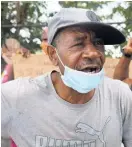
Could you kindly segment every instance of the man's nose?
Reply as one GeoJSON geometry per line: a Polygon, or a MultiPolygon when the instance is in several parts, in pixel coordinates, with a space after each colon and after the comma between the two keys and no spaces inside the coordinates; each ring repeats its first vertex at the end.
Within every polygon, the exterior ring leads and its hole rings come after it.
{"type": "Polygon", "coordinates": [[[83,54],[82,55],[83,58],[87,58],[92,59],[99,58],[101,55],[98,50],[93,44],[89,44],[89,46],[88,44],[84,50],[83,54]]]}

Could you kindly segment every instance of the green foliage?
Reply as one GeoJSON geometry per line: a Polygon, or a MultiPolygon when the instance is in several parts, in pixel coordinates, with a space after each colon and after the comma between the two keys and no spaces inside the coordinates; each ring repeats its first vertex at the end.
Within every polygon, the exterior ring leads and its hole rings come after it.
{"type": "MultiPolygon", "coordinates": [[[[37,1],[31,2],[26,1],[24,2],[19,1],[15,2],[11,1],[13,2],[1,2],[1,25],[12,25],[12,27],[2,27],[1,32],[1,37],[2,35],[1,41],[3,45],[5,39],[11,37],[18,39],[23,46],[29,49],[30,49],[33,53],[35,48],[40,48],[40,46],[34,42],[33,43],[33,39],[37,38],[41,39],[42,27],[38,26],[34,27],[31,25],[39,24],[43,24],[39,19],[43,14],[40,10],[40,7],[46,10],[46,3],[37,1]],[[27,29],[28,32],[29,30],[30,36],[31,37],[23,37],[20,35],[19,34],[21,29],[27,29]],[[12,34],[11,29],[14,28],[16,29],[15,33],[13,33],[12,34]],[[20,25],[19,24],[23,26],[19,27],[15,27],[16,25],[20,25]],[[23,25],[29,25],[27,27],[23,25]]],[[[42,25],[44,26],[46,25],[42,25]]],[[[46,16],[46,13],[45,14],[46,16]]]]}
{"type": "MultiPolygon", "coordinates": [[[[13,26],[11,28],[7,27],[2,27],[1,32],[1,36],[2,36],[1,40],[2,44],[6,38],[11,37],[18,39],[24,47],[26,47],[32,51],[33,53],[35,48],[39,48],[40,50],[40,46],[34,42],[33,41],[34,38],[41,38],[42,28],[41,26],[36,26],[34,25],[39,24],[44,26],[46,25],[44,24],[48,22],[42,22],[38,19],[44,14],[47,17],[52,17],[55,13],[53,8],[53,12],[48,15],[47,14],[47,3],[43,1],[31,1],[33,2],[27,1],[11,1],[13,2],[6,1],[2,1],[1,4],[1,22],[2,26],[6,24],[7,25],[11,25],[13,26]],[[27,29],[27,32],[29,29],[30,34],[30,38],[20,36],[19,34],[22,29],[27,29]],[[14,26],[18,24],[25,25],[29,25],[27,26],[15,27],[16,31],[13,34],[10,30],[14,26]],[[40,8],[44,9],[44,13],[43,12],[42,13],[40,8]],[[16,14],[13,12],[16,11],[16,14]]],[[[132,2],[126,2],[128,1],[124,2],[118,2],[113,9],[111,14],[108,15],[104,14],[101,17],[102,20],[112,19],[115,14],[118,13],[123,17],[124,17],[125,23],[125,27],[122,27],[122,24],[116,25],[119,27],[120,25],[120,29],[126,37],[130,36],[130,32],[132,32],[132,2]],[[122,3],[126,3],[126,6],[122,5],[122,3]]],[[[115,2],[107,1],[59,1],[59,4],[63,7],[69,8],[70,7],[83,8],[92,10],[96,12],[99,12],[96,10],[100,9],[103,9],[104,6],[108,8],[110,4],[115,2]]]]}
{"type": "Polygon", "coordinates": [[[130,32],[132,32],[132,2],[128,1],[125,1],[124,3],[126,6],[125,7],[119,3],[114,7],[111,14],[106,16],[104,16],[102,17],[108,19],[108,18],[112,19],[114,15],[118,13],[119,14],[125,19],[125,24],[124,22],[125,26],[124,29],[122,26],[122,31],[125,35],[127,38],[129,36],[130,38],[130,32]]]}
{"type": "MultiPolygon", "coordinates": [[[[132,33],[132,2],[128,1],[124,1],[126,2],[120,2],[116,3],[116,4],[113,9],[111,14],[108,15],[104,14],[101,16],[100,16],[102,21],[103,20],[112,19],[116,13],[120,14],[124,19],[125,20],[123,24],[122,23],[120,24],[116,24],[115,27],[119,27],[118,29],[127,37],[125,38],[129,38],[130,36],[131,31],[132,33]],[[124,27],[121,25],[125,25],[125,27],[124,27]]],[[[110,4],[115,2],[107,1],[97,1],[99,2],[95,1],[61,1],[59,2],[62,7],[67,8],[71,7],[80,8],[88,9],[93,10],[94,10],[96,13],[99,8],[103,8],[104,6],[109,7],[110,4]]],[[[107,56],[111,56],[113,54],[110,50],[107,52],[107,56]]],[[[121,45],[120,45],[121,48],[126,44],[124,43],[121,45]]],[[[117,48],[120,47],[117,45],[113,47],[117,48]]],[[[120,22],[118,19],[117,22],[120,22]]],[[[113,23],[115,23],[114,21],[113,23]]]]}
{"type": "MultiPolygon", "coordinates": [[[[113,9],[111,14],[109,15],[104,14],[104,15],[101,16],[102,20],[105,19],[110,19],[108,18],[112,19],[116,12],[117,13],[121,13],[119,14],[125,18],[125,23],[126,25],[124,29],[121,28],[123,33],[127,36],[129,36],[132,31],[132,2],[128,1],[128,3],[126,0],[125,4],[127,5],[127,8],[124,7],[120,4],[122,3],[118,3],[113,9]]],[[[104,4],[105,6],[109,6],[110,3],[114,3],[113,2],[107,1],[98,1],[100,2],[94,1],[61,1],[59,2],[62,7],[67,8],[72,7],[79,8],[83,8],[92,10],[97,11],[98,8],[103,8],[104,4]]]]}
{"type": "Polygon", "coordinates": [[[66,8],[73,7],[78,8],[82,8],[94,10],[97,10],[98,7],[101,7],[102,9],[102,5],[108,3],[106,2],[100,2],[94,1],[96,2],[92,1],[60,1],[59,3],[62,7],[66,8]]]}

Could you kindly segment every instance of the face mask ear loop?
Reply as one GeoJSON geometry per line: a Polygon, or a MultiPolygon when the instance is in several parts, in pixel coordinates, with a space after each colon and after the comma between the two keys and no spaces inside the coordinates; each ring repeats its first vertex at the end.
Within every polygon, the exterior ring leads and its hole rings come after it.
{"type": "MultiPolygon", "coordinates": [[[[58,53],[57,49],[55,48],[56,53],[60,61],[64,68],[65,68],[65,66],[59,56],[58,53]]],[[[62,75],[61,71],[60,74],[62,75]]]]}

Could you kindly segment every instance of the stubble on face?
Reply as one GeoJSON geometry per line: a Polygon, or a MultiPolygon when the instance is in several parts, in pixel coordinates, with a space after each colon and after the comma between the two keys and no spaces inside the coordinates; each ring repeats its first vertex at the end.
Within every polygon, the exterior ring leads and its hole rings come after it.
{"type": "MultiPolygon", "coordinates": [[[[103,65],[105,60],[104,55],[104,45],[101,52],[97,51],[100,54],[101,58],[99,58],[92,60],[92,61],[87,58],[82,60],[81,62],[78,62],[79,58],[80,55],[81,57],[81,51],[76,47],[72,47],[76,44],[82,42],[87,42],[91,43],[94,39],[95,37],[96,39],[96,34],[92,31],[87,30],[86,28],[76,27],[70,27],[60,31],[57,35],[55,41],[56,41],[57,51],[64,65],[68,65],[67,66],[77,70],[81,70],[81,69],[89,64],[97,65],[100,66],[100,69],[103,65]]],[[[65,68],[61,65],[60,61],[59,64],[60,70],[62,70],[65,68]]],[[[62,72],[63,74],[63,71],[62,72]]]]}

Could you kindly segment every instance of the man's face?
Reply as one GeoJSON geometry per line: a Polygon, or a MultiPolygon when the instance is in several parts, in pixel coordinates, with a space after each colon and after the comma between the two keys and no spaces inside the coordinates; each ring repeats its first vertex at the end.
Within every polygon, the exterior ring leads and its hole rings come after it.
{"type": "MultiPolygon", "coordinates": [[[[61,32],[58,40],[57,41],[57,50],[58,54],[64,65],[76,70],[86,72],[95,73],[99,72],[102,68],[105,61],[104,52],[104,45],[102,39],[96,37],[95,33],[90,31],[85,30],[87,29],[83,29],[76,27],[78,28],[71,28],[73,29],[68,28],[61,32]]],[[[64,72],[64,68],[58,58],[59,66],[59,67],[62,73],[64,72]]]]}

